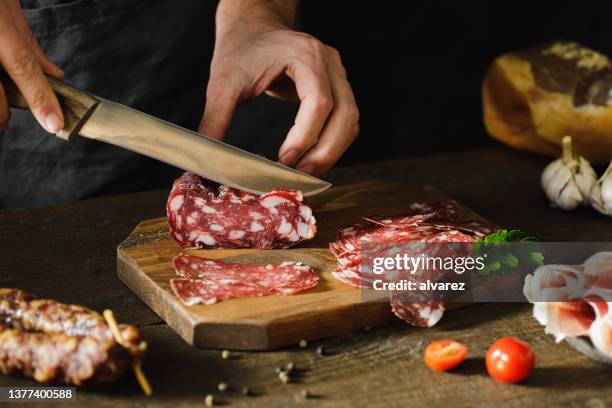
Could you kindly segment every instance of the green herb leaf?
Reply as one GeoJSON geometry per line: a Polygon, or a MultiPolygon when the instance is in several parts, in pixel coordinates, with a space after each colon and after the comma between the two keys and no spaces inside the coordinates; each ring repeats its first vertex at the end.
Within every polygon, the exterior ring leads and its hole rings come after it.
{"type": "Polygon", "coordinates": [[[475,256],[480,256],[487,255],[487,260],[483,269],[477,271],[477,275],[481,277],[487,277],[491,272],[502,273],[508,273],[513,271],[520,267],[526,270],[532,270],[542,265],[544,260],[544,255],[542,253],[535,237],[528,236],[520,230],[509,230],[501,229],[477,241],[473,246],[473,251],[475,256]],[[534,243],[531,245],[521,246],[519,253],[511,253],[512,246],[502,245],[512,242],[534,243]]]}

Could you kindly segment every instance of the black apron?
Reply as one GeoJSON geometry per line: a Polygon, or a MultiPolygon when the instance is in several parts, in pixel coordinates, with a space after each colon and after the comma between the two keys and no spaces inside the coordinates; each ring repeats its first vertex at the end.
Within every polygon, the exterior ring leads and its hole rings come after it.
{"type": "MultiPolygon", "coordinates": [[[[66,82],[110,100],[118,102],[187,128],[196,129],[203,111],[205,88],[213,46],[215,0],[21,0],[25,15],[40,43],[51,59],[64,69],[66,82]]],[[[12,117],[8,128],[0,138],[0,208],[26,207],[79,199],[96,195],[168,187],[178,171],[174,168],[123,149],[78,137],[69,143],[45,132],[27,111],[12,110],[12,117]]]]}

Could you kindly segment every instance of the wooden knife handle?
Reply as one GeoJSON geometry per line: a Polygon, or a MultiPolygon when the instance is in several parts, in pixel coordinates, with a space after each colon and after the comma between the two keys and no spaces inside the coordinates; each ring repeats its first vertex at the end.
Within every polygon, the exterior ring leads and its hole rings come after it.
{"type": "MultiPolygon", "coordinates": [[[[78,132],[79,125],[84,118],[88,115],[100,101],[86,92],[82,91],[54,78],[47,77],[48,80],[59,101],[64,117],[64,127],[56,136],[66,139],[78,132]]],[[[28,109],[28,105],[24,97],[16,85],[6,73],[2,72],[0,75],[0,80],[5,90],[10,107],[23,109],[28,109]]]]}

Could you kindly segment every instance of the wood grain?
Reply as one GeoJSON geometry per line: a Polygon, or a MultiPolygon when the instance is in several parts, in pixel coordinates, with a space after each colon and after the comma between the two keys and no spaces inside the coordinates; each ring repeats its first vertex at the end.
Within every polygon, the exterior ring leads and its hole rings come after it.
{"type": "MultiPolygon", "coordinates": [[[[319,275],[320,281],[316,288],[290,296],[271,296],[225,300],[213,305],[184,306],[172,291],[168,282],[175,274],[171,261],[181,250],[177,243],[169,237],[166,218],[144,221],[134,231],[118,248],[118,276],[187,342],[197,347],[254,350],[272,349],[297,343],[301,339],[312,340],[354,331],[367,326],[377,326],[398,320],[391,312],[387,296],[381,293],[380,299],[364,301],[362,291],[338,281],[331,275],[338,263],[327,247],[340,228],[360,221],[362,217],[375,214],[392,215],[405,213],[411,203],[433,201],[449,198],[430,186],[414,186],[376,181],[369,181],[332,189],[315,197],[312,204],[317,218],[318,234],[313,240],[294,248],[283,250],[233,249],[218,250],[187,250],[189,254],[232,262],[259,264],[279,264],[285,261],[300,262],[312,266],[319,275]]],[[[478,217],[465,208],[463,216],[478,217]]],[[[462,305],[449,304],[449,310],[462,305]]]]}

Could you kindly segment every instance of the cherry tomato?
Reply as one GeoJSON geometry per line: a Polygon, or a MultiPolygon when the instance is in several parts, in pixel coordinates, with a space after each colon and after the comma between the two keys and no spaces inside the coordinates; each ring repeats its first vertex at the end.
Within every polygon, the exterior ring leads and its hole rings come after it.
{"type": "Polygon", "coordinates": [[[426,365],[432,369],[438,371],[444,371],[452,369],[461,363],[465,358],[469,349],[465,344],[452,340],[444,339],[446,340],[438,340],[434,341],[427,346],[424,357],[426,365]]]}
{"type": "Polygon", "coordinates": [[[489,375],[499,381],[511,383],[522,381],[532,372],[535,362],[535,357],[532,349],[528,344],[512,337],[505,337],[499,339],[492,344],[488,350],[486,356],[486,365],[489,375]]]}

